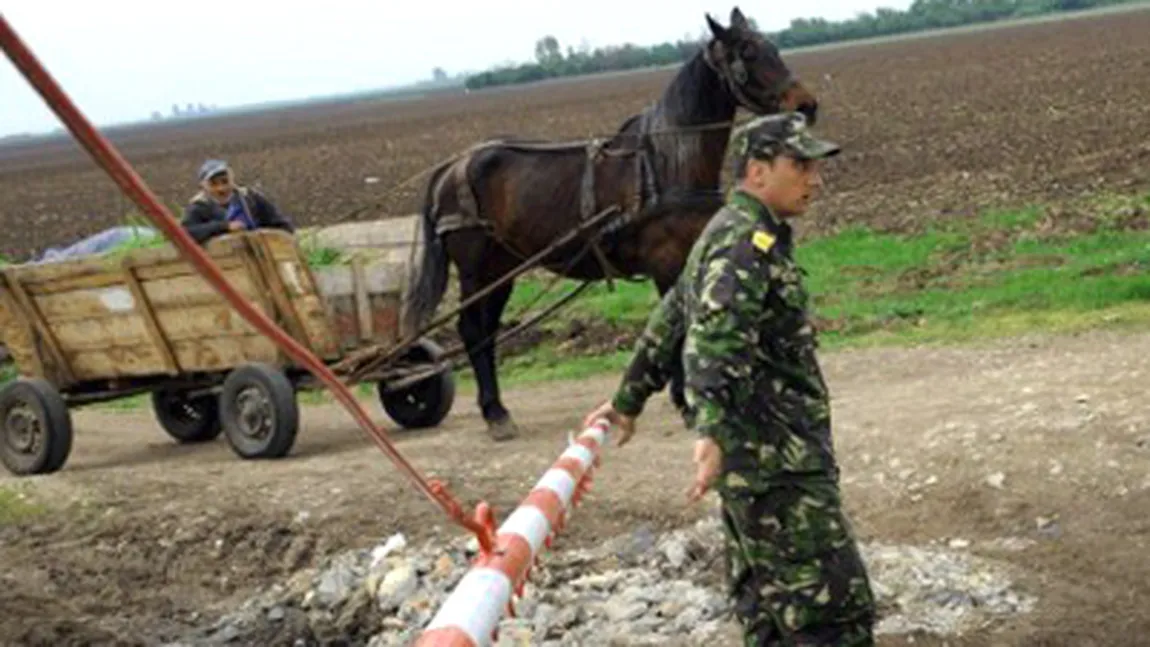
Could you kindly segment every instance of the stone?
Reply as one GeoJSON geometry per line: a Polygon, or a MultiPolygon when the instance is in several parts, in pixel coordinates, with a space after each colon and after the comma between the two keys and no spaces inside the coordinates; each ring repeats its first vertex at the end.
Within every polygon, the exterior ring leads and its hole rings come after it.
{"type": "Polygon", "coordinates": [[[418,581],[415,569],[409,564],[405,563],[398,566],[387,573],[375,594],[380,609],[385,612],[391,611],[397,608],[409,597],[413,594],[418,586],[418,581]]]}

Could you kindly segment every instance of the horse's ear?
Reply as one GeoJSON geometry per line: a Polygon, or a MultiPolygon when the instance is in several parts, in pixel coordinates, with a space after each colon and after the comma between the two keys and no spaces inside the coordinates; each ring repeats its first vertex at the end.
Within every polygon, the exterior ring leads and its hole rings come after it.
{"type": "Polygon", "coordinates": [[[706,16],[707,23],[712,33],[718,40],[722,41],[726,39],[727,33],[727,29],[723,27],[715,21],[709,13],[706,16]]]}
{"type": "Polygon", "coordinates": [[[744,15],[737,6],[732,9],[730,19],[731,27],[738,29],[749,29],[750,27],[749,23],[744,15]]]}

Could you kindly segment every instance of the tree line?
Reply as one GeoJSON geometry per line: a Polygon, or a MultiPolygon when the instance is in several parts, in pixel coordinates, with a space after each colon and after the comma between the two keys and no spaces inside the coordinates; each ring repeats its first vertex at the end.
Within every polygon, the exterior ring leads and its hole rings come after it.
{"type": "MultiPolygon", "coordinates": [[[[782,49],[914,32],[1135,2],[1141,0],[915,0],[906,11],[881,7],[873,12],[864,12],[849,20],[831,21],[819,18],[796,19],[785,29],[763,34],[782,49]]],[[[650,46],[627,45],[577,49],[567,46],[565,53],[552,35],[536,41],[534,62],[502,66],[468,76],[464,84],[469,89],[526,83],[545,79],[682,63],[694,55],[710,35],[706,29],[701,36],[650,46]]]]}

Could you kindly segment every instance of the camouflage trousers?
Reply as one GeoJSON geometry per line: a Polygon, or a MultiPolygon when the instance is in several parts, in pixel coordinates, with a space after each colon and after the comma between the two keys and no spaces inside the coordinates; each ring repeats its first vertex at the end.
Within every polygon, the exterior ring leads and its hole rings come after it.
{"type": "Polygon", "coordinates": [[[784,645],[792,647],[834,646],[843,647],[874,645],[875,605],[869,579],[848,521],[842,511],[837,484],[829,480],[812,482],[800,481],[772,488],[764,493],[722,492],[728,572],[735,613],[744,627],[745,646],[784,645]]]}

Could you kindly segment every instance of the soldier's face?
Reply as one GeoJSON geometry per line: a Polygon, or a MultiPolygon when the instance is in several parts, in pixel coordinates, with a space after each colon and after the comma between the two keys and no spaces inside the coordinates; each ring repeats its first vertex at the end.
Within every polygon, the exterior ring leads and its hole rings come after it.
{"type": "Polygon", "coordinates": [[[821,173],[823,160],[801,160],[786,156],[781,156],[770,162],[752,160],[747,176],[756,195],[780,217],[793,217],[804,213],[823,186],[821,173]]]}

